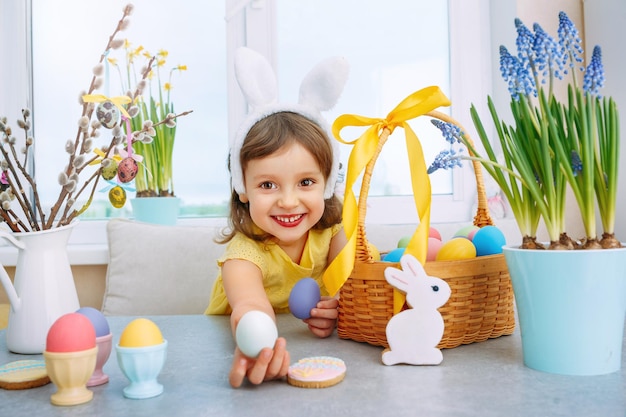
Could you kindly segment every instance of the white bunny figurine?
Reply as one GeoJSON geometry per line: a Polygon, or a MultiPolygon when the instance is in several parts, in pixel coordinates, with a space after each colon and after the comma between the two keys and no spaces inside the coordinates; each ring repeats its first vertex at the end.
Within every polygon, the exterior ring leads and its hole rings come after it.
{"type": "Polygon", "coordinates": [[[427,275],[421,263],[411,255],[407,254],[402,256],[400,262],[402,269],[391,267],[386,268],[384,272],[387,282],[401,291],[406,293],[406,301],[411,308],[396,314],[389,321],[386,328],[386,334],[390,349],[385,349],[382,354],[382,362],[386,365],[392,365],[402,363],[416,365],[439,365],[443,359],[442,353],[437,347],[443,335],[444,329],[444,322],[440,313],[437,309],[445,304],[450,296],[451,290],[448,284],[442,279],[427,275]]]}

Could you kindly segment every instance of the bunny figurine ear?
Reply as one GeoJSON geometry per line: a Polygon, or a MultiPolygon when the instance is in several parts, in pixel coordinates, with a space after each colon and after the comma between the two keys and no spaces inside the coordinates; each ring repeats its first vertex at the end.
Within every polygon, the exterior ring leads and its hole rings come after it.
{"type": "Polygon", "coordinates": [[[317,65],[306,75],[301,84],[298,103],[278,103],[277,84],[275,73],[267,60],[260,54],[248,48],[242,47],[237,50],[235,56],[235,74],[239,85],[250,107],[249,113],[230,143],[230,164],[232,187],[239,194],[245,193],[245,189],[242,166],[240,160],[240,152],[244,141],[250,129],[259,121],[275,113],[282,112],[291,112],[300,114],[320,126],[325,133],[334,152],[333,165],[327,181],[324,196],[325,200],[332,197],[339,172],[338,142],[332,139],[330,127],[320,112],[329,110],[336,104],[342,92],[348,77],[349,66],[346,60],[340,57],[335,57],[324,60],[317,65]]]}

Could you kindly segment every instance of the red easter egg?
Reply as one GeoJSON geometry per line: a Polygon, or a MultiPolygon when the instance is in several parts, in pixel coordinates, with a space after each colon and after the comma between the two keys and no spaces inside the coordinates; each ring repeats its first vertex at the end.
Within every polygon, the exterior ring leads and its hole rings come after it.
{"type": "Polygon", "coordinates": [[[138,167],[137,162],[133,159],[129,157],[125,158],[119,163],[117,172],[119,178],[122,183],[126,183],[132,181],[135,177],[138,171],[138,167]]]}
{"type": "Polygon", "coordinates": [[[90,349],[96,347],[96,334],[94,326],[88,317],[80,313],[68,313],[58,318],[52,325],[48,331],[46,343],[46,350],[50,352],[77,352],[90,349]]]}

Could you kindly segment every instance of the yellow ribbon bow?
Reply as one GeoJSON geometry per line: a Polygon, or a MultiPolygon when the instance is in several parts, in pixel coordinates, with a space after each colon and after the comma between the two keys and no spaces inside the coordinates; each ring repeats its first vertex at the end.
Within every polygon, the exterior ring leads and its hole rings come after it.
{"type": "MultiPolygon", "coordinates": [[[[332,125],[333,136],[341,143],[354,145],[349,157],[347,168],[343,210],[343,224],[348,242],[327,268],[323,277],[324,284],[331,295],[335,295],[348,278],[353,269],[356,253],[356,243],[358,216],[358,208],[353,187],[362,172],[374,156],[382,130],[387,129],[391,132],[398,126],[404,128],[415,205],[419,216],[419,224],[406,249],[406,253],[412,253],[423,265],[426,260],[428,235],[430,222],[431,188],[421,144],[407,121],[429,112],[441,106],[448,106],[452,104],[437,86],[431,86],[415,92],[408,96],[391,111],[385,119],[346,114],[338,117],[332,125]],[[340,136],[340,131],[347,126],[355,127],[370,126],[360,137],[353,141],[345,141],[340,136]]],[[[405,298],[396,291],[394,297],[394,313],[400,311],[405,298]]]]}
{"type": "Polygon", "coordinates": [[[100,103],[108,101],[112,102],[120,111],[126,118],[130,119],[130,116],[126,109],[122,106],[125,104],[131,103],[131,98],[127,96],[108,97],[104,95],[100,94],[89,94],[87,95],[83,95],[82,98],[84,102],[96,103],[100,103]]]}

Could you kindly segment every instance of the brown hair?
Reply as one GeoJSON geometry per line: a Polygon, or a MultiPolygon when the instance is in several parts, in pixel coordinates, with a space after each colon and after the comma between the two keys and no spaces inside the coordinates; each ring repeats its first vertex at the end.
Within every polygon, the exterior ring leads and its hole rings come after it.
{"type": "MultiPolygon", "coordinates": [[[[300,114],[285,111],[274,113],[262,119],[252,126],[245,138],[240,152],[239,159],[245,177],[245,170],[249,161],[266,157],[273,154],[285,146],[295,142],[299,143],[313,155],[327,182],[331,172],[334,155],[330,142],[324,130],[315,123],[300,114]]],[[[250,216],[248,203],[241,203],[238,193],[233,190],[230,203],[229,226],[222,233],[222,238],[217,241],[221,243],[227,243],[239,232],[252,239],[259,241],[266,241],[272,237],[266,233],[259,233],[250,216]]],[[[342,204],[335,195],[325,201],[324,213],[313,229],[325,229],[341,222],[342,204]]]]}

